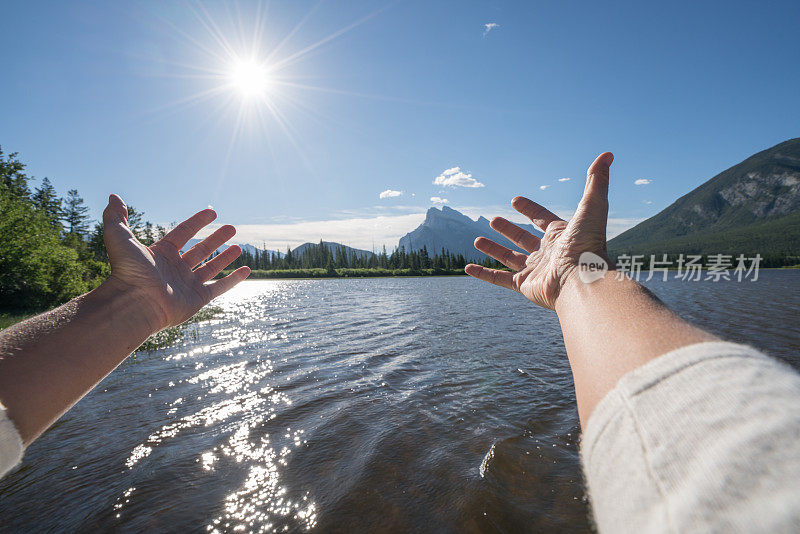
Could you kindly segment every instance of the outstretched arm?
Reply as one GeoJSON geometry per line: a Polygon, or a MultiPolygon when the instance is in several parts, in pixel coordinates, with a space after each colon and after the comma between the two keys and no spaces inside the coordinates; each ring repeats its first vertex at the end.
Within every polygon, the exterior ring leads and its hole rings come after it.
{"type": "Polygon", "coordinates": [[[575,213],[568,223],[545,208],[524,197],[513,198],[512,206],[545,232],[541,239],[500,217],[491,220],[491,226],[530,254],[518,253],[485,238],[477,238],[475,247],[503,263],[516,272],[499,271],[472,264],[465,271],[476,278],[520,292],[536,304],[557,311],[574,379],[580,419],[584,427],[596,405],[626,373],[659,356],[679,347],[717,338],[683,321],[646,289],[628,277],[621,277],[612,269],[602,278],[591,283],[583,283],[577,275],[581,253],[590,252],[609,262],[606,249],[606,230],[608,207],[609,168],[614,156],[607,152],[597,157],[588,170],[584,194],[575,213]]]}
{"type": "Polygon", "coordinates": [[[250,270],[245,266],[218,280],[208,282],[240,254],[239,246],[231,246],[208,262],[201,264],[210,254],[235,234],[235,228],[226,224],[182,255],[178,252],[196,233],[217,218],[212,209],[203,210],[180,224],[154,245],[146,247],[137,240],[128,226],[126,206],[118,196],[112,195],[103,215],[106,245],[113,275],[96,289],[57,308],[0,332],[0,400],[17,429],[24,444],[29,444],[96,385],[152,334],[168,326],[180,324],[209,302],[248,276],[250,270]]]}
{"type": "Polygon", "coordinates": [[[581,456],[595,520],[600,532],[723,531],[794,531],[800,522],[800,439],[800,377],[789,368],[747,346],[723,342],[674,315],[644,287],[612,270],[594,282],[580,267],[580,254],[591,253],[607,261],[606,246],[607,193],[611,153],[600,154],[589,169],[583,198],[569,223],[529,200],[517,196],[512,205],[546,232],[541,240],[499,217],[492,221],[492,227],[529,252],[527,257],[480,237],[475,246],[515,270],[511,273],[468,264],[466,271],[473,276],[520,292],[537,304],[557,311],[573,375],[582,430],[581,456]]]}

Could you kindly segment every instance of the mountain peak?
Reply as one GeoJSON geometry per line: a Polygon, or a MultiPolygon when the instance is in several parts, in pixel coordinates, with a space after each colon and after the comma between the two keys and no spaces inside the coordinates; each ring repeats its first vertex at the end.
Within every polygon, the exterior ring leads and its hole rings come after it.
{"type": "MultiPolygon", "coordinates": [[[[484,236],[513,249],[518,249],[515,245],[491,228],[487,219],[481,216],[477,221],[450,207],[444,205],[441,209],[432,207],[428,210],[425,220],[418,228],[402,237],[398,245],[408,251],[419,250],[424,247],[429,251],[439,252],[443,249],[455,254],[461,254],[469,260],[482,261],[486,256],[474,248],[474,239],[480,236],[484,236]]],[[[542,234],[531,225],[520,225],[538,236],[542,234]]]]}
{"type": "Polygon", "coordinates": [[[441,207],[441,209],[434,207],[429,208],[426,214],[425,223],[432,224],[437,224],[437,221],[456,220],[465,222],[464,220],[471,222],[473,222],[470,218],[458,211],[445,205],[441,207]]]}

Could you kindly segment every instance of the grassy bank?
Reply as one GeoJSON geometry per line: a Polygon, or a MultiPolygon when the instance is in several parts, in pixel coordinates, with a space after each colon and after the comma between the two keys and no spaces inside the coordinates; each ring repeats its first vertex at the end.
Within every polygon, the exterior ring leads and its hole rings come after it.
{"type": "Polygon", "coordinates": [[[350,268],[330,269],[315,268],[311,269],[271,270],[253,270],[249,279],[266,279],[317,278],[352,278],[385,277],[432,276],[454,276],[465,275],[464,269],[396,269],[364,268],[350,268]]]}
{"type": "MultiPolygon", "coordinates": [[[[182,341],[188,336],[193,339],[196,335],[198,323],[210,320],[223,312],[221,307],[209,305],[201,309],[193,316],[182,324],[165,329],[148,338],[136,351],[151,351],[168,347],[182,341]]],[[[17,312],[0,312],[0,330],[4,329],[35,315],[49,311],[44,309],[39,311],[17,312]]]]}
{"type": "Polygon", "coordinates": [[[169,347],[184,340],[187,336],[191,339],[196,339],[197,333],[197,324],[201,322],[210,320],[223,312],[222,308],[216,306],[208,305],[201,309],[193,316],[182,324],[167,328],[153,335],[144,342],[136,351],[152,351],[169,347]]]}
{"type": "Polygon", "coordinates": [[[0,312],[0,330],[4,329],[15,324],[46,310],[42,310],[38,312],[0,312]]]}

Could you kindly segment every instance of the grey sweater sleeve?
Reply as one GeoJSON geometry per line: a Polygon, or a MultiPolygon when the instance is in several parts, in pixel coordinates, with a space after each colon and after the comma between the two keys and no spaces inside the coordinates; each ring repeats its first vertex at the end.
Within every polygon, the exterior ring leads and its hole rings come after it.
{"type": "Polygon", "coordinates": [[[596,525],[601,532],[800,532],[800,376],[787,366],[747,346],[721,342],[710,342],[684,347],[664,355],[625,375],[614,389],[598,404],[585,429],[581,449],[585,476],[596,525]]]}

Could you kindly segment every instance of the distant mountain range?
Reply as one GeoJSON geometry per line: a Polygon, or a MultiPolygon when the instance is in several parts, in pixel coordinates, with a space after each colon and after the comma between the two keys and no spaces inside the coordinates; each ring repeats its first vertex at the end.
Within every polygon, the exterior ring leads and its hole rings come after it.
{"type": "MultiPolygon", "coordinates": [[[[800,256],[800,138],[786,141],[752,156],[719,174],[679,199],[662,211],[609,241],[608,250],[612,257],[624,253],[647,254],[712,254],[719,253],[800,256]]],[[[398,245],[408,251],[426,249],[430,255],[438,254],[444,249],[472,261],[481,261],[487,257],[474,248],[475,237],[484,236],[515,250],[521,250],[491,228],[487,219],[482,216],[475,220],[445,205],[442,209],[430,208],[423,223],[400,239],[398,245]]],[[[333,242],[322,242],[335,253],[340,247],[359,257],[369,257],[374,253],[333,242]]],[[[304,243],[291,251],[299,255],[316,243],[304,243]]],[[[257,247],[250,244],[241,244],[242,249],[254,255],[257,247]]],[[[538,236],[543,234],[532,225],[519,225],[538,236]]],[[[190,240],[187,249],[199,240],[190,240]]],[[[286,253],[268,250],[283,257],[286,253]]]]}
{"type": "MultiPolygon", "coordinates": [[[[425,220],[419,227],[402,237],[399,242],[399,247],[404,247],[406,251],[419,250],[424,246],[430,255],[437,254],[444,249],[455,254],[462,254],[466,259],[474,261],[481,261],[487,257],[474,248],[474,240],[480,236],[486,237],[515,250],[521,250],[500,234],[491,228],[487,219],[482,216],[475,221],[456,210],[444,205],[441,209],[431,208],[427,211],[425,220]]],[[[532,225],[519,225],[538,236],[543,234],[532,225]]]]}
{"type": "Polygon", "coordinates": [[[800,137],[786,141],[752,156],[722,172],[687,194],[659,213],[612,239],[607,246],[612,256],[622,253],[655,254],[661,253],[730,254],[751,254],[800,255],[800,137]]]}
{"type": "MultiPolygon", "coordinates": [[[[515,250],[521,250],[490,227],[488,220],[482,216],[474,220],[454,209],[445,206],[440,209],[430,208],[423,223],[417,228],[400,239],[399,246],[404,247],[406,251],[419,250],[425,247],[430,255],[439,254],[444,249],[455,254],[461,254],[470,261],[482,261],[487,257],[474,248],[474,240],[481,235],[515,250]]],[[[336,255],[341,248],[349,255],[355,255],[360,258],[373,256],[373,252],[348,246],[334,242],[322,241],[323,245],[327,246],[336,255]]],[[[293,255],[301,255],[312,246],[318,246],[319,243],[308,242],[292,249],[293,255]]],[[[256,251],[264,252],[251,244],[239,244],[242,250],[254,255],[256,251]]],[[[538,236],[543,234],[531,224],[520,226],[538,236]]],[[[182,250],[187,250],[200,241],[192,238],[182,250]]],[[[281,257],[285,257],[285,252],[267,250],[269,254],[276,253],[281,257]]],[[[219,247],[218,252],[223,251],[228,245],[219,247]]]]}
{"type": "MultiPolygon", "coordinates": [[[[339,243],[323,241],[322,243],[335,253],[344,248],[348,255],[354,254],[359,258],[372,256],[373,252],[365,250],[353,248],[339,243]]],[[[257,250],[259,254],[263,254],[265,250],[257,247],[251,244],[238,244],[243,251],[254,256],[257,250]]],[[[294,255],[301,255],[312,246],[318,246],[320,243],[312,243],[308,242],[291,249],[294,255]]],[[[191,239],[182,250],[183,253],[202,240],[198,239],[191,239]]],[[[276,254],[283,259],[287,253],[268,249],[266,251],[269,255],[276,254]]],[[[216,249],[218,253],[224,251],[231,244],[226,244],[216,249]]]]}
{"type": "MultiPolygon", "coordinates": [[[[374,255],[374,253],[366,250],[354,248],[334,242],[321,241],[323,242],[320,242],[335,254],[339,254],[339,250],[344,250],[349,256],[354,255],[359,258],[366,257],[370,257],[374,255]]],[[[312,246],[319,246],[320,243],[313,243],[307,242],[291,250],[293,255],[301,255],[312,246]]]]}
{"type": "MultiPolygon", "coordinates": [[[[239,244],[239,245],[243,252],[248,252],[254,255],[257,249],[260,255],[264,250],[258,248],[251,244],[239,244]]],[[[185,252],[195,245],[201,241],[200,239],[190,239],[184,247],[182,248],[181,252],[185,252]]],[[[270,250],[266,250],[267,253],[271,255],[272,253],[278,254],[279,257],[284,257],[286,253],[277,251],[270,250]]],[[[224,244],[217,249],[217,253],[224,251],[231,244],[224,244]]]]}

